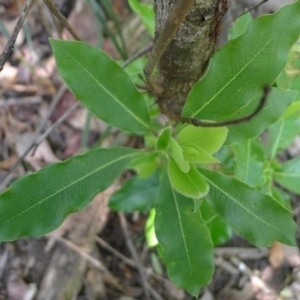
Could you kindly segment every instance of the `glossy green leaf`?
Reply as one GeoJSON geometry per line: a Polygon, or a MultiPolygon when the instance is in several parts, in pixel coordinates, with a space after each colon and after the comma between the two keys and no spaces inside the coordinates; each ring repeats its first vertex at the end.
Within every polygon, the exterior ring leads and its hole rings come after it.
{"type": "Polygon", "coordinates": [[[208,284],[212,277],[214,265],[213,262],[213,247],[208,228],[202,218],[199,210],[195,213],[193,209],[194,205],[193,200],[185,197],[174,190],[168,178],[167,173],[165,173],[155,208],[156,210],[155,229],[157,238],[161,248],[161,253],[162,259],[166,266],[168,274],[171,280],[178,286],[185,289],[194,296],[198,296],[200,288],[208,284]]]}
{"type": "Polygon", "coordinates": [[[235,178],[245,183],[250,186],[260,189],[263,185],[263,178],[264,156],[263,149],[261,144],[257,139],[250,140],[250,139],[234,146],[233,148],[235,152],[236,156],[235,173],[234,171],[235,178]]]}
{"type": "Polygon", "coordinates": [[[5,241],[9,241],[17,239],[24,236],[36,237],[47,233],[53,230],[59,226],[67,215],[82,209],[91,201],[96,194],[108,188],[124,169],[130,160],[138,151],[130,148],[111,148],[109,149],[100,149],[92,150],[84,154],[73,157],[64,162],[50,165],[33,174],[23,177],[12,184],[10,188],[0,195],[0,240],[5,241]]]}
{"type": "Polygon", "coordinates": [[[129,0],[128,2],[132,10],[136,13],[140,15],[145,26],[152,37],[154,37],[155,27],[155,23],[154,10],[153,5],[152,5],[141,3],[137,0],[129,0]]]}
{"type": "Polygon", "coordinates": [[[145,234],[147,242],[148,247],[154,247],[158,245],[158,243],[155,232],[155,225],[154,227],[155,220],[155,216],[156,214],[155,209],[151,209],[151,210],[147,219],[147,221],[145,227],[145,234]]]}
{"type": "Polygon", "coordinates": [[[248,12],[247,12],[236,20],[234,24],[231,28],[228,34],[229,41],[235,38],[236,38],[242,34],[246,31],[248,25],[252,19],[251,14],[248,12]]]}
{"type": "Polygon", "coordinates": [[[202,149],[209,154],[213,154],[219,150],[223,144],[226,138],[228,130],[226,127],[208,128],[200,127],[196,127],[192,125],[188,125],[179,132],[177,139],[178,143],[182,146],[194,146],[202,149]]]}
{"type": "MultiPolygon", "coordinates": [[[[183,110],[183,116],[188,117],[194,117],[199,119],[220,121],[221,120],[229,119],[228,116],[239,111],[239,109],[248,104],[250,99],[255,95],[261,92],[264,86],[272,84],[285,67],[289,50],[299,37],[300,31],[300,1],[297,1],[290,5],[286,5],[273,15],[266,15],[253,20],[248,25],[246,32],[237,38],[229,42],[212,57],[205,77],[194,86],[189,95],[183,110]]],[[[247,114],[251,112],[247,110],[247,114]]]]}
{"type": "Polygon", "coordinates": [[[281,185],[286,188],[295,193],[300,194],[300,158],[295,158],[286,162],[281,166],[281,170],[274,172],[273,175],[274,179],[281,185]]]}
{"type": "Polygon", "coordinates": [[[202,203],[200,207],[200,210],[202,217],[206,224],[210,232],[210,233],[214,246],[220,245],[226,242],[232,235],[232,229],[221,220],[220,218],[214,211],[207,203],[206,201],[202,201],[202,203]]]}
{"type": "Polygon", "coordinates": [[[268,128],[269,137],[268,146],[266,150],[267,154],[270,158],[274,158],[280,152],[288,147],[300,132],[300,110],[283,117],[278,121],[272,125],[268,128]]]}
{"type": "Polygon", "coordinates": [[[203,178],[199,173],[197,169],[194,165],[191,165],[189,172],[185,173],[181,170],[175,161],[171,157],[168,166],[168,174],[171,182],[174,188],[180,193],[187,197],[199,199],[197,198],[203,198],[207,194],[209,190],[209,186],[203,178]]]}
{"type": "Polygon", "coordinates": [[[155,202],[157,197],[159,186],[160,185],[158,172],[155,172],[151,177],[140,179],[136,176],[134,176],[129,179],[122,185],[121,189],[112,195],[109,202],[109,207],[117,211],[129,212],[138,211],[147,211],[153,208],[155,202]]]}
{"type": "Polygon", "coordinates": [[[296,226],[293,220],[291,212],[286,209],[271,197],[267,195],[263,194],[241,182],[233,178],[228,177],[220,173],[214,171],[198,169],[210,186],[210,192],[205,198],[213,209],[225,223],[229,225],[239,234],[245,238],[251,243],[259,247],[270,246],[275,240],[292,246],[296,246],[295,238],[296,226]]]}
{"type": "Polygon", "coordinates": [[[111,125],[123,130],[138,134],[149,132],[151,129],[151,125],[148,108],[143,98],[142,94],[138,92],[131,80],[124,70],[105,53],[100,49],[91,46],[82,42],[72,41],[66,41],[49,39],[54,53],[57,66],[60,74],[70,89],[79,100],[92,112],[98,117],[111,125]]]}
{"type": "MultiPolygon", "coordinates": [[[[272,124],[278,121],[288,107],[296,97],[298,92],[292,90],[284,91],[278,88],[273,88],[267,99],[266,103],[262,110],[254,117],[250,120],[246,122],[235,125],[229,126],[229,130],[227,138],[225,144],[234,144],[239,143],[247,139],[255,137],[259,135],[267,128],[272,124]]],[[[251,101],[248,105],[243,108],[241,108],[239,112],[241,115],[245,115],[247,111],[254,111],[261,97],[261,93],[255,97],[255,101],[251,101]]],[[[229,119],[239,118],[239,114],[232,114],[229,119]]]]}
{"type": "Polygon", "coordinates": [[[157,139],[156,148],[158,151],[162,151],[167,149],[169,147],[171,135],[171,128],[169,127],[165,127],[160,133],[157,139]]]}
{"type": "Polygon", "coordinates": [[[173,138],[171,138],[170,141],[170,148],[169,153],[170,155],[174,160],[182,172],[187,173],[190,169],[190,165],[183,155],[183,150],[176,140],[173,138]]]}

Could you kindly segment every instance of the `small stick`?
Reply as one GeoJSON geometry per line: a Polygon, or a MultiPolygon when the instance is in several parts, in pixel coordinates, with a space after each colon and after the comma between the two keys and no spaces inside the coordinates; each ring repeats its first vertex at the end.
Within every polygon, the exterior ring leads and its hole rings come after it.
{"type": "Polygon", "coordinates": [[[60,237],[56,237],[57,240],[62,243],[77,254],[90,263],[97,269],[103,272],[108,278],[109,279],[109,283],[113,284],[118,290],[122,290],[122,287],[120,286],[115,278],[111,272],[104,266],[102,262],[96,259],[79,247],[72,242],[64,238],[60,237]]]}
{"type": "Polygon", "coordinates": [[[25,97],[20,99],[14,98],[10,98],[7,100],[0,100],[0,108],[2,107],[15,106],[19,106],[31,104],[37,104],[42,102],[42,97],[38,96],[35,96],[31,97],[25,97]]]}
{"type": "Polygon", "coordinates": [[[146,53],[153,48],[153,43],[150,43],[150,44],[146,46],[133,55],[124,62],[121,67],[123,69],[127,67],[129,65],[134,61],[142,56],[146,53]]]}
{"type": "Polygon", "coordinates": [[[269,1],[267,0],[262,0],[261,2],[251,7],[242,13],[237,16],[233,19],[227,22],[225,25],[227,25],[239,18],[245,14],[256,8],[265,3],[269,1]]]}
{"type": "Polygon", "coordinates": [[[49,9],[56,17],[62,25],[66,28],[73,38],[77,41],[81,41],[80,37],[77,34],[72,27],[68,22],[67,20],[55,6],[51,0],[43,0],[49,9]]]}
{"type": "Polygon", "coordinates": [[[18,34],[31,7],[34,1],[35,0],[26,0],[26,1],[22,9],[21,14],[13,31],[9,39],[1,56],[0,57],[0,72],[2,71],[5,63],[8,58],[14,47],[15,42],[17,38],[18,34]]]}
{"type": "Polygon", "coordinates": [[[23,160],[26,156],[33,148],[38,146],[51,132],[51,131],[64,121],[68,116],[68,115],[76,109],[80,104],[80,102],[77,102],[69,109],[54,123],[43,134],[27,148],[24,152],[18,159],[14,165],[7,173],[4,177],[0,185],[0,191],[3,190],[10,179],[10,174],[15,171],[18,166],[23,160]]]}

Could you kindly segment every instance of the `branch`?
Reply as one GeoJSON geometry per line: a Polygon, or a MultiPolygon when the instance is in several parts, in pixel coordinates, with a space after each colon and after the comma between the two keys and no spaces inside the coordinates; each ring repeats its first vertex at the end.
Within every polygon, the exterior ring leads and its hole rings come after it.
{"type": "Polygon", "coordinates": [[[49,9],[55,16],[59,21],[68,31],[75,40],[80,41],[81,41],[81,39],[74,30],[67,20],[55,6],[51,0],[44,0],[45,3],[49,9]]]}
{"type": "Polygon", "coordinates": [[[170,13],[158,38],[157,39],[150,57],[147,64],[144,69],[144,73],[147,79],[150,77],[154,69],[162,55],[176,34],[180,25],[184,20],[189,12],[191,7],[195,0],[178,0],[174,5],[170,12],[170,13]]]}
{"type": "Polygon", "coordinates": [[[34,1],[35,0],[26,0],[26,1],[22,9],[21,14],[13,31],[9,39],[1,56],[0,57],[0,73],[3,69],[3,67],[10,54],[12,51],[19,32],[30,9],[34,1]]]}

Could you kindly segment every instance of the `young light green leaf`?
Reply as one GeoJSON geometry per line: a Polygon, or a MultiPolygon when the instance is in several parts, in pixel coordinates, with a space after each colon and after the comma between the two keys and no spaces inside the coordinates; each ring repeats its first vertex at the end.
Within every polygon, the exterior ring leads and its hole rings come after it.
{"type": "MultiPolygon", "coordinates": [[[[246,32],[237,38],[229,42],[212,57],[205,77],[194,86],[189,95],[183,110],[183,116],[188,117],[192,117],[205,120],[212,120],[219,121],[229,119],[228,116],[238,111],[242,107],[246,105],[253,96],[261,92],[264,86],[270,85],[274,82],[286,65],[289,50],[299,37],[300,31],[300,1],[297,1],[290,5],[286,5],[273,15],[266,15],[253,20],[248,25],[246,32]]],[[[247,111],[248,115],[252,111],[247,111]]]]}
{"type": "Polygon", "coordinates": [[[155,220],[155,216],[156,214],[155,209],[151,209],[151,210],[147,219],[147,221],[145,227],[145,234],[147,241],[148,248],[149,247],[154,247],[158,245],[158,243],[155,232],[155,225],[154,227],[155,220]]]}
{"type": "Polygon", "coordinates": [[[135,170],[138,175],[139,178],[145,178],[150,176],[157,170],[159,159],[158,153],[156,152],[141,152],[136,155],[128,165],[128,168],[131,169],[135,170]]]}
{"type": "Polygon", "coordinates": [[[92,150],[84,154],[73,157],[64,162],[50,165],[33,174],[23,177],[12,184],[10,188],[0,195],[0,241],[11,241],[26,236],[36,237],[47,233],[57,228],[68,214],[83,209],[93,198],[98,193],[108,188],[124,169],[130,160],[138,151],[130,148],[111,148],[109,149],[100,149],[92,150]]]}
{"type": "Polygon", "coordinates": [[[176,162],[171,158],[170,158],[168,166],[168,174],[171,182],[174,188],[180,193],[187,197],[198,199],[196,198],[203,198],[207,194],[209,190],[209,186],[203,178],[199,173],[197,169],[194,165],[191,165],[189,172],[185,173],[181,170],[176,162]]]}
{"type": "Polygon", "coordinates": [[[137,134],[146,133],[151,130],[151,124],[148,109],[141,93],[139,93],[126,72],[103,51],[82,42],[74,41],[66,41],[49,39],[54,53],[57,66],[60,74],[70,89],[79,100],[92,112],[98,117],[111,125],[126,131],[137,134]]]}
{"type": "Polygon", "coordinates": [[[241,182],[233,178],[228,177],[220,173],[208,170],[198,169],[210,186],[210,192],[205,198],[213,209],[225,223],[229,225],[239,234],[245,238],[251,243],[259,247],[270,246],[275,240],[292,246],[296,246],[295,237],[296,225],[293,220],[291,212],[286,209],[271,197],[267,195],[263,194],[241,182]]]}
{"type": "Polygon", "coordinates": [[[134,176],[129,179],[122,185],[121,189],[114,194],[110,199],[109,203],[109,207],[117,211],[131,212],[136,211],[147,211],[153,208],[155,202],[157,197],[159,186],[159,176],[157,171],[151,177],[140,179],[136,176],[134,176]]]}
{"type": "Polygon", "coordinates": [[[300,194],[300,158],[295,158],[286,162],[281,166],[281,170],[275,171],[273,174],[274,179],[281,185],[286,188],[295,193],[300,194]]]}
{"type": "Polygon", "coordinates": [[[190,165],[183,155],[183,151],[181,147],[175,139],[171,137],[170,140],[170,146],[169,153],[170,155],[174,160],[182,172],[187,173],[190,169],[190,165]]]}
{"type": "MultiPolygon", "coordinates": [[[[229,126],[229,130],[227,138],[225,144],[234,144],[239,143],[247,139],[255,137],[259,135],[267,128],[272,124],[279,120],[282,115],[287,108],[297,96],[298,92],[292,90],[284,91],[278,88],[273,88],[267,99],[267,101],[263,108],[258,114],[257,116],[246,122],[235,125],[229,126]]],[[[240,113],[242,115],[247,114],[247,111],[253,111],[258,104],[257,104],[261,97],[261,93],[260,95],[255,97],[255,101],[251,101],[248,105],[240,109],[239,114],[233,114],[230,117],[230,119],[238,118],[240,113]]]]}
{"type": "Polygon", "coordinates": [[[160,133],[157,139],[156,148],[158,151],[162,151],[167,149],[169,147],[171,135],[171,128],[169,127],[165,127],[160,133]]]}
{"type": "Polygon", "coordinates": [[[202,201],[202,203],[200,207],[200,210],[202,217],[206,224],[210,232],[210,233],[214,246],[220,245],[226,242],[232,235],[232,229],[221,220],[220,218],[207,203],[206,201],[202,201]]]}
{"type": "Polygon", "coordinates": [[[137,0],[129,0],[129,2],[128,2],[132,10],[136,13],[140,15],[145,26],[152,37],[154,37],[155,27],[155,23],[154,10],[153,5],[145,4],[141,3],[137,0]]]}
{"type": "Polygon", "coordinates": [[[206,164],[215,163],[219,163],[220,161],[215,158],[202,149],[203,148],[198,148],[197,146],[191,145],[189,146],[182,146],[182,149],[184,157],[189,163],[200,164],[206,164]]]}
{"type": "Polygon", "coordinates": [[[234,24],[231,28],[228,34],[228,39],[231,40],[238,37],[246,31],[248,25],[252,19],[251,14],[248,12],[247,12],[237,19],[234,24]]]}
{"type": "Polygon", "coordinates": [[[175,191],[170,183],[167,172],[165,172],[159,193],[155,208],[156,212],[155,226],[156,236],[162,249],[161,253],[163,262],[165,263],[169,277],[176,285],[187,290],[188,292],[197,297],[201,288],[210,282],[213,272],[213,247],[208,228],[202,218],[199,210],[195,213],[193,209],[194,205],[193,200],[185,197],[175,191]]]}
{"type": "Polygon", "coordinates": [[[208,128],[200,127],[196,127],[192,125],[188,125],[180,131],[177,138],[177,142],[182,146],[194,146],[202,149],[209,154],[214,154],[220,149],[224,142],[226,138],[228,130],[226,127],[208,128]]]}
{"type": "Polygon", "coordinates": [[[251,140],[249,139],[232,147],[236,155],[236,159],[235,170],[234,174],[237,179],[245,183],[250,186],[254,187],[259,190],[263,185],[263,176],[264,158],[264,154],[262,146],[260,142],[256,139],[251,140]]]}

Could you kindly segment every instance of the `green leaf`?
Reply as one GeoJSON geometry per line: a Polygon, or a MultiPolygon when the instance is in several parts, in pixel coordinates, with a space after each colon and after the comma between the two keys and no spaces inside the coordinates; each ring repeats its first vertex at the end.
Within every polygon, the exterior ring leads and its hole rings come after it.
{"type": "Polygon", "coordinates": [[[156,148],[158,151],[162,151],[167,149],[169,147],[171,135],[171,128],[169,127],[165,127],[160,133],[157,139],[156,148]]]}
{"type": "MultiPolygon", "coordinates": [[[[296,97],[298,92],[292,90],[284,91],[278,88],[273,88],[267,99],[266,103],[262,110],[254,117],[250,120],[246,122],[235,125],[229,126],[229,130],[227,138],[225,144],[234,144],[239,143],[247,139],[255,137],[259,135],[267,128],[272,124],[279,120],[283,113],[296,97]]],[[[260,95],[254,100],[256,101],[251,101],[248,105],[240,109],[239,113],[243,115],[247,114],[247,111],[254,111],[262,95],[260,95]]],[[[230,116],[230,120],[231,119],[239,118],[239,114],[234,114],[230,116]]]]}
{"type": "Polygon", "coordinates": [[[176,140],[173,138],[171,138],[170,141],[170,146],[169,153],[170,155],[174,160],[182,172],[187,173],[190,169],[190,165],[186,160],[183,154],[183,150],[176,140]]]}
{"type": "Polygon", "coordinates": [[[281,166],[281,170],[277,171],[276,170],[273,174],[274,179],[281,185],[286,188],[295,193],[300,194],[300,158],[295,158],[286,162],[281,166]]]}
{"type": "Polygon", "coordinates": [[[207,184],[194,165],[191,165],[189,172],[185,173],[181,171],[181,170],[176,163],[171,157],[168,166],[168,174],[171,182],[174,188],[180,193],[188,197],[197,199],[202,198],[208,193],[209,189],[209,185],[207,184]]]}
{"type": "Polygon", "coordinates": [[[148,247],[154,247],[158,245],[158,243],[155,232],[155,228],[154,224],[155,222],[155,218],[156,212],[155,214],[155,209],[151,209],[151,210],[147,219],[147,221],[145,227],[145,234],[147,242],[148,247]]]}
{"type": "Polygon", "coordinates": [[[151,177],[140,179],[136,176],[134,176],[127,180],[122,186],[120,190],[113,194],[113,195],[110,199],[109,203],[109,207],[117,211],[131,212],[136,211],[147,211],[153,208],[155,202],[157,197],[159,186],[159,179],[158,172],[155,172],[151,177]]]}
{"type": "Polygon", "coordinates": [[[228,130],[226,127],[208,128],[200,127],[196,127],[192,125],[188,125],[180,131],[177,138],[177,142],[182,146],[194,146],[202,149],[209,154],[214,154],[220,149],[224,142],[226,138],[228,130]]]}
{"type": "Polygon", "coordinates": [[[245,238],[251,243],[259,247],[270,246],[275,240],[292,246],[296,246],[295,237],[296,225],[293,220],[291,212],[286,209],[271,197],[261,193],[256,190],[237,180],[226,176],[220,173],[208,170],[198,169],[210,186],[210,191],[206,198],[209,204],[222,220],[229,225],[239,234],[245,238]]]}
{"type": "Polygon", "coordinates": [[[206,201],[202,201],[200,208],[201,213],[202,217],[206,224],[210,232],[210,233],[214,246],[220,245],[226,242],[232,235],[232,229],[221,220],[220,218],[212,209],[207,203],[206,201]]]}
{"type": "Polygon", "coordinates": [[[123,130],[137,134],[146,133],[151,131],[151,124],[148,109],[141,93],[138,92],[131,80],[124,70],[104,52],[100,49],[91,46],[82,42],[72,41],[66,41],[49,39],[55,56],[57,66],[60,74],[70,89],[79,100],[92,112],[98,117],[111,125],[123,130]]]}
{"type": "Polygon", "coordinates": [[[242,34],[246,31],[248,25],[252,19],[251,14],[248,12],[247,12],[236,20],[234,24],[231,28],[228,34],[229,41],[235,38],[236,38],[242,34]]]}
{"type": "Polygon", "coordinates": [[[183,155],[186,160],[191,163],[198,164],[203,164],[217,163],[221,162],[206,152],[202,149],[192,145],[190,146],[182,146],[183,155]]]}
{"type": "Polygon", "coordinates": [[[286,208],[287,210],[292,211],[293,209],[291,205],[291,194],[282,190],[275,186],[272,186],[271,193],[272,193],[272,197],[286,208]]]}
{"type": "Polygon", "coordinates": [[[267,154],[270,158],[274,158],[277,154],[288,147],[300,132],[300,111],[293,112],[290,109],[291,113],[286,116],[283,116],[279,121],[272,125],[268,128],[269,136],[269,142],[268,146],[266,150],[267,154]]]}
{"type": "Polygon", "coordinates": [[[84,154],[73,157],[64,162],[50,165],[33,174],[23,177],[12,184],[10,188],[0,195],[0,241],[11,241],[26,236],[36,237],[47,233],[53,230],[59,226],[67,215],[82,209],[91,201],[96,194],[108,188],[124,169],[130,160],[137,152],[137,150],[126,148],[113,148],[109,149],[100,149],[92,150],[84,154]]]}
{"type": "Polygon", "coordinates": [[[156,204],[156,212],[155,227],[156,235],[162,249],[161,253],[162,259],[166,266],[168,274],[171,280],[178,286],[185,289],[194,296],[198,296],[200,288],[208,284],[212,277],[214,265],[213,262],[213,247],[208,228],[202,218],[199,210],[195,213],[193,209],[194,205],[193,200],[185,197],[174,190],[171,185],[166,172],[165,172],[156,204]]]}
{"type": "MultiPolygon", "coordinates": [[[[273,15],[266,15],[253,20],[248,25],[246,32],[237,38],[229,42],[212,57],[205,77],[194,86],[189,95],[183,110],[183,116],[196,118],[206,120],[212,120],[219,121],[228,119],[228,116],[238,111],[242,107],[246,105],[253,96],[261,92],[264,86],[272,84],[285,67],[289,50],[299,37],[300,31],[300,1],[297,1],[290,5],[286,5],[273,15]]],[[[252,112],[247,110],[247,114],[252,112]]]]}
{"type": "Polygon", "coordinates": [[[145,4],[141,3],[137,0],[129,0],[128,2],[132,10],[136,13],[140,15],[145,26],[152,37],[154,37],[155,27],[154,19],[155,20],[154,14],[154,10],[153,5],[145,4]]]}
{"type": "Polygon", "coordinates": [[[264,156],[263,149],[260,142],[256,140],[247,140],[242,143],[235,145],[233,148],[235,152],[236,156],[235,172],[234,174],[237,179],[245,183],[250,186],[254,187],[258,189],[262,188],[263,184],[263,178],[264,156]]]}

